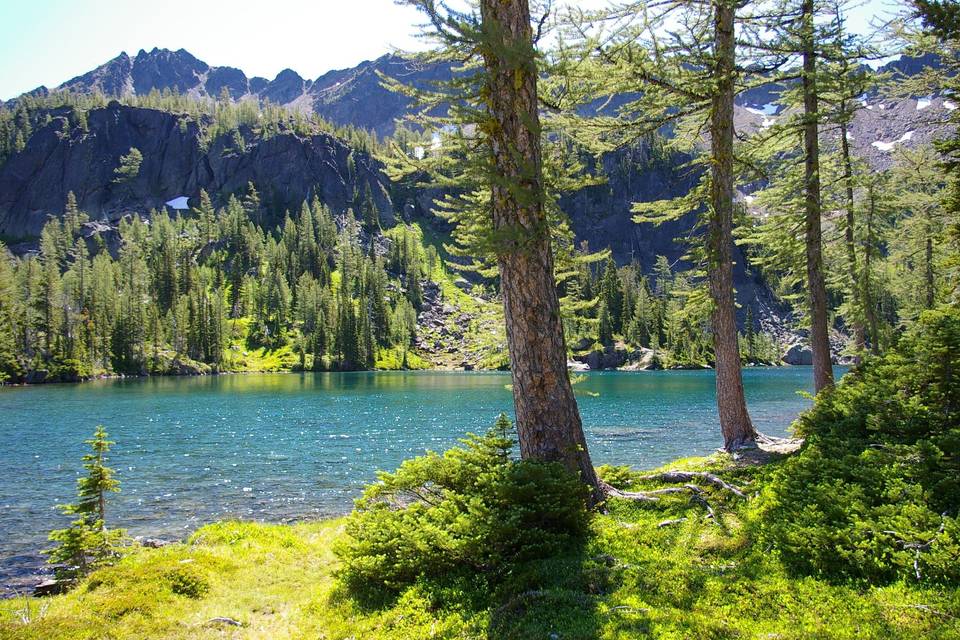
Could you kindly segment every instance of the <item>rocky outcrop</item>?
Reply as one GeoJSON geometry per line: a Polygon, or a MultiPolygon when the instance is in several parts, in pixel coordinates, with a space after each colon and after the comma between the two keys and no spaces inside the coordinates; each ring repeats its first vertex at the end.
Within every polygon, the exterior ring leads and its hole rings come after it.
{"type": "Polygon", "coordinates": [[[593,370],[613,370],[618,369],[635,371],[661,368],[653,350],[644,348],[636,349],[628,349],[622,344],[605,346],[601,349],[594,349],[588,352],[573,355],[572,362],[568,363],[568,367],[576,371],[593,370]]]}
{"type": "Polygon", "coordinates": [[[813,359],[812,351],[809,345],[801,343],[794,343],[787,348],[782,358],[783,363],[790,365],[812,365],[813,359]]]}
{"type": "Polygon", "coordinates": [[[114,221],[131,211],[146,212],[180,196],[188,196],[194,205],[202,188],[222,203],[232,194],[242,193],[252,181],[259,189],[262,201],[271,211],[297,210],[303,200],[316,195],[336,212],[353,205],[355,196],[369,186],[384,223],[391,223],[393,207],[389,195],[389,182],[378,162],[329,135],[298,136],[292,130],[264,139],[243,128],[244,150],[237,150],[232,138],[224,137],[205,144],[200,123],[178,114],[111,103],[105,108],[89,112],[87,129],[66,127],[67,110],[53,113],[51,122],[34,133],[23,151],[12,156],[0,169],[0,233],[14,238],[38,235],[49,215],[61,214],[68,192],[73,191],[80,207],[94,219],[114,221]],[[115,172],[121,158],[135,147],[144,156],[138,173],[132,180],[117,182],[115,172]],[[349,168],[351,153],[355,170],[349,168]]]}

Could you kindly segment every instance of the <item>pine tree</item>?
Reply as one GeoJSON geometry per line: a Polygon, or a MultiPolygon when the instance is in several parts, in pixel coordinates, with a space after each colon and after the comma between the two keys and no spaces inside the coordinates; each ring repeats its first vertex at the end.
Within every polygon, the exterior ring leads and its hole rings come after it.
{"type": "Polygon", "coordinates": [[[86,475],[77,480],[77,502],[59,507],[65,515],[77,516],[69,527],[51,532],[49,539],[59,545],[49,552],[49,563],[59,565],[58,576],[65,578],[82,577],[98,566],[108,561],[113,555],[112,548],[123,535],[123,529],[108,530],[106,514],[107,494],[120,491],[120,484],[111,468],[107,466],[107,455],[114,442],[108,440],[108,434],[102,426],[98,426],[92,438],[85,441],[92,451],[83,457],[86,475]]]}
{"type": "Polygon", "coordinates": [[[120,156],[117,166],[114,171],[114,183],[127,183],[133,180],[139,175],[143,158],[142,153],[136,148],[130,148],[127,154],[120,156]]]}
{"type": "MultiPolygon", "coordinates": [[[[621,118],[608,119],[604,132],[624,146],[657,134],[664,126],[676,127],[679,141],[692,151],[701,148],[702,135],[709,127],[709,152],[701,155],[697,162],[706,168],[698,185],[685,195],[665,201],[634,203],[635,222],[656,224],[676,220],[693,212],[703,212],[698,224],[706,227],[706,232],[690,252],[706,275],[711,305],[711,329],[716,367],[717,405],[726,450],[752,446],[758,436],[748,414],[742,381],[733,282],[734,183],[736,170],[734,150],[734,100],[737,93],[748,88],[743,67],[737,62],[738,44],[754,68],[778,63],[767,59],[757,45],[749,5],[731,0],[714,0],[708,3],[632,3],[612,8],[603,16],[624,24],[616,34],[604,36],[606,44],[598,43],[592,27],[574,19],[588,63],[599,66],[593,69],[596,95],[626,94],[632,97],[620,108],[621,118]],[[685,26],[676,31],[674,23],[685,26]]],[[[685,358],[695,357],[688,326],[676,336],[684,342],[685,358]]]]}

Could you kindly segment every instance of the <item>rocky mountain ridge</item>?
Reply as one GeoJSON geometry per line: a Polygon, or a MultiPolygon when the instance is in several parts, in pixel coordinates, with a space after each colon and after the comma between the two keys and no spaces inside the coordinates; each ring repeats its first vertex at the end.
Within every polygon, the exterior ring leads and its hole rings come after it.
{"type": "Polygon", "coordinates": [[[201,188],[222,202],[231,194],[241,194],[252,181],[260,191],[261,199],[270,211],[297,210],[303,200],[316,196],[337,212],[354,205],[356,196],[369,190],[385,223],[392,221],[393,205],[389,195],[389,182],[380,163],[333,136],[321,133],[307,137],[288,130],[264,139],[242,126],[243,149],[237,149],[234,138],[226,136],[205,143],[198,123],[175,113],[127,106],[113,100],[106,108],[90,110],[85,127],[71,125],[67,108],[52,115],[50,122],[33,133],[23,151],[15,154],[0,167],[0,234],[13,238],[38,236],[49,215],[62,213],[68,192],[73,192],[81,209],[95,219],[113,221],[132,211],[143,213],[153,208],[184,208],[197,204],[201,188]],[[135,147],[143,156],[135,177],[119,181],[116,174],[122,157],[135,147]]]}
{"type": "Polygon", "coordinates": [[[125,52],[89,72],[71,79],[51,90],[43,86],[31,91],[30,95],[44,95],[63,91],[78,94],[97,93],[116,98],[147,95],[152,91],[171,91],[198,98],[220,98],[225,91],[235,101],[252,99],[305,111],[312,111],[337,124],[348,124],[374,131],[381,136],[393,133],[396,120],[410,111],[410,100],[383,87],[378,72],[418,86],[425,86],[429,81],[449,76],[449,66],[423,66],[394,54],[387,54],[373,61],[365,61],[352,68],[330,71],[313,80],[305,79],[292,69],[284,69],[272,80],[258,76],[248,77],[242,70],[227,66],[210,66],[183,49],[175,51],[155,48],[150,51],[141,50],[133,58],[125,52]]]}

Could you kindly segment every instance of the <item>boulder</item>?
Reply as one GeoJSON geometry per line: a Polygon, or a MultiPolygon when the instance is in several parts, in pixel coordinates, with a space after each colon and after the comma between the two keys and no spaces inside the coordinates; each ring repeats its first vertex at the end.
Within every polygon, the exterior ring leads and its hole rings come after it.
{"type": "Polygon", "coordinates": [[[582,351],[589,348],[593,343],[593,341],[587,338],[581,338],[581,339],[572,345],[571,346],[572,351],[582,351]]]}
{"type": "Polygon", "coordinates": [[[53,579],[45,579],[36,586],[33,591],[33,596],[38,597],[42,597],[56,595],[64,593],[69,586],[69,581],[65,581],[53,579]]]}
{"type": "Polygon", "coordinates": [[[790,365],[812,365],[813,360],[812,351],[808,344],[795,343],[787,349],[782,358],[784,363],[790,365]]]}
{"type": "Polygon", "coordinates": [[[592,370],[616,369],[624,364],[628,361],[628,354],[626,350],[608,346],[601,350],[594,350],[584,355],[580,355],[574,356],[574,360],[585,364],[592,370]]]}
{"type": "Polygon", "coordinates": [[[170,541],[157,538],[141,537],[134,538],[141,546],[149,548],[160,548],[174,543],[170,541]]]}

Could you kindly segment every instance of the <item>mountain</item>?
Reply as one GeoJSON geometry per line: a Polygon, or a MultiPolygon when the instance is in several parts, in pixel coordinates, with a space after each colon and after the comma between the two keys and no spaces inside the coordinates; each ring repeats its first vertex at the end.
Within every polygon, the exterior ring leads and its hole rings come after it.
{"type": "Polygon", "coordinates": [[[14,154],[0,168],[0,234],[16,238],[38,235],[49,215],[62,212],[68,192],[73,191],[80,207],[95,219],[115,220],[131,211],[143,212],[187,196],[189,204],[196,204],[201,188],[222,202],[231,194],[242,193],[252,181],[260,191],[262,201],[273,211],[297,210],[303,200],[316,195],[335,211],[345,211],[368,186],[383,220],[392,221],[393,205],[389,196],[389,182],[379,163],[329,134],[305,136],[286,130],[266,139],[241,126],[242,150],[236,148],[236,141],[227,135],[211,141],[204,139],[198,123],[166,111],[125,106],[114,100],[107,107],[90,111],[85,128],[70,124],[69,108],[51,114],[50,122],[33,133],[22,152],[14,154]],[[134,179],[118,182],[115,172],[122,157],[134,148],[142,153],[142,162],[134,179]]]}
{"type": "MultiPolygon", "coordinates": [[[[140,50],[133,59],[125,52],[93,70],[64,82],[53,90],[80,94],[97,92],[116,98],[169,90],[197,97],[219,98],[225,90],[233,100],[255,99],[306,111],[314,111],[333,123],[356,126],[373,131],[382,136],[393,134],[396,120],[410,112],[410,100],[381,86],[379,72],[423,88],[431,81],[449,76],[449,67],[441,65],[422,66],[389,53],[373,61],[366,61],[353,68],[329,71],[315,80],[307,80],[291,69],[284,69],[272,80],[260,77],[247,77],[242,70],[231,67],[212,67],[183,49],[175,51],[154,48],[150,51],[140,50]]],[[[30,94],[41,95],[49,93],[47,87],[39,87],[30,94]]]]}

